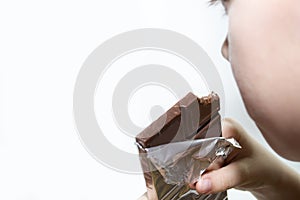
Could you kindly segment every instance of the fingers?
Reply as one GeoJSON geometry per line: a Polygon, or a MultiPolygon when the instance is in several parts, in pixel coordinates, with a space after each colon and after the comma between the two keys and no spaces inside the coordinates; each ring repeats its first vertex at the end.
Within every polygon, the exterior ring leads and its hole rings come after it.
{"type": "Polygon", "coordinates": [[[217,169],[221,168],[224,164],[224,158],[222,157],[217,157],[209,166],[206,170],[207,171],[217,170],[217,169]]]}
{"type": "MultiPolygon", "coordinates": [[[[224,164],[224,159],[221,157],[219,157],[215,159],[209,166],[205,171],[207,171],[204,173],[208,173],[210,171],[220,169],[224,164]]],[[[190,183],[189,186],[191,189],[196,189],[196,186],[197,182],[193,183],[190,183]]]]}
{"type": "Polygon", "coordinates": [[[196,189],[196,186],[197,182],[193,183],[190,183],[189,186],[191,189],[196,189]]]}
{"type": "Polygon", "coordinates": [[[217,170],[211,171],[203,175],[196,184],[195,188],[196,188],[197,192],[207,194],[220,192],[235,187],[239,185],[244,181],[247,176],[246,172],[248,171],[246,169],[241,162],[235,162],[237,163],[232,163],[232,164],[217,170]]]}
{"type": "MultiPolygon", "coordinates": [[[[229,155],[229,157],[233,157],[233,154],[236,154],[236,152],[239,152],[240,155],[241,153],[243,157],[250,154],[252,152],[253,146],[257,145],[257,142],[253,140],[251,136],[245,131],[241,125],[232,119],[228,118],[225,118],[222,122],[222,136],[226,138],[233,138],[239,142],[239,143],[242,147],[241,152],[240,150],[236,150],[236,151],[229,155]]],[[[227,161],[229,160],[231,159],[227,159],[227,161]]]]}
{"type": "MultiPolygon", "coordinates": [[[[237,151],[233,151],[225,161],[226,166],[222,167],[225,163],[221,160],[208,169],[208,172],[203,175],[195,185],[194,188],[200,193],[215,193],[227,190],[227,189],[235,187],[243,183],[245,179],[247,173],[247,169],[244,163],[238,161],[232,162],[237,156],[240,152],[240,150],[235,150],[237,151]]],[[[222,133],[223,137],[228,138],[234,138],[241,143],[243,149],[243,139],[246,139],[247,136],[244,130],[238,123],[231,119],[223,119],[222,133]]]]}
{"type": "MultiPolygon", "coordinates": [[[[219,157],[215,159],[204,172],[205,173],[201,175],[204,176],[204,174],[207,174],[211,172],[212,171],[220,169],[224,164],[224,159],[221,157],[219,157]]],[[[204,182],[200,183],[202,184],[201,188],[204,190],[206,190],[203,185],[206,182],[202,183],[204,182]]],[[[197,183],[198,182],[194,183],[194,185],[193,189],[196,189],[197,183]]],[[[205,179],[204,181],[206,181],[205,179]]]]}
{"type": "Polygon", "coordinates": [[[241,126],[240,128],[240,125],[232,119],[228,118],[226,118],[222,120],[222,136],[226,138],[232,138],[232,137],[239,141],[241,138],[241,133],[243,130],[241,126]]]}
{"type": "Polygon", "coordinates": [[[247,134],[245,131],[238,123],[231,119],[224,119],[222,123],[222,133],[223,137],[228,138],[235,138],[242,146],[242,150],[238,149],[233,151],[227,158],[224,163],[223,159],[216,160],[207,170],[198,181],[198,182],[194,184],[190,184],[190,187],[197,190],[197,192],[202,193],[207,193],[207,194],[220,192],[241,185],[246,179],[248,171],[247,166],[244,160],[240,160],[245,156],[243,152],[249,148],[243,148],[247,146],[244,142],[244,140],[248,142],[247,134]]]}

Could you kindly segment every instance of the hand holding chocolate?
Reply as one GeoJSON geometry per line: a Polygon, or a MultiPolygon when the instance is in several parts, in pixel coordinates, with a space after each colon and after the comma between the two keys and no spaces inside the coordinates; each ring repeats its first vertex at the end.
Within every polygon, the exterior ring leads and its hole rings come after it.
{"type": "Polygon", "coordinates": [[[224,199],[228,197],[226,191],[218,194],[206,195],[199,194],[195,191],[189,188],[188,183],[194,183],[199,177],[217,157],[225,158],[231,152],[234,147],[241,148],[234,139],[228,140],[224,138],[220,138],[221,134],[221,129],[220,116],[218,112],[220,109],[220,104],[218,95],[214,93],[204,97],[200,98],[189,92],[187,95],[140,133],[136,136],[136,141],[139,148],[140,160],[144,173],[147,189],[147,198],[150,200],[170,200],[179,199],[183,200],[204,199],[224,199]]]}

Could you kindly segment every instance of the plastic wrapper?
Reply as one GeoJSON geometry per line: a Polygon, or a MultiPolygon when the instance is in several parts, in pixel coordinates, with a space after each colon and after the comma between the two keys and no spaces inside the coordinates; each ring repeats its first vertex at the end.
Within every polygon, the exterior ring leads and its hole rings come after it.
{"type": "Polygon", "coordinates": [[[215,194],[207,195],[198,194],[195,190],[191,190],[188,186],[189,183],[195,183],[206,170],[214,169],[216,165],[220,165],[220,162],[224,161],[234,148],[242,148],[234,138],[226,139],[222,137],[214,137],[216,138],[200,139],[171,143],[154,147],[141,149],[145,154],[146,158],[142,158],[148,161],[150,167],[148,170],[152,172],[152,177],[156,177],[156,180],[154,180],[155,188],[149,188],[152,189],[156,189],[157,197],[145,196],[143,197],[152,200],[157,200],[155,199],[164,200],[174,199],[187,200],[198,200],[205,199],[212,200],[227,199],[227,191],[215,194]]]}

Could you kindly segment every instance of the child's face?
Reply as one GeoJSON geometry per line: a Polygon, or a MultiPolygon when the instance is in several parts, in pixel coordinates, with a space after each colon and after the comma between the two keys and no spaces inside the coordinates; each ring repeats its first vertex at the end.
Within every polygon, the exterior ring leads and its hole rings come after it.
{"type": "Polygon", "coordinates": [[[242,0],[230,0],[223,2],[227,9],[229,20],[228,37],[223,46],[222,51],[224,56],[230,61],[233,71],[235,77],[245,104],[250,115],[255,121],[269,143],[278,153],[287,158],[295,160],[300,160],[300,144],[296,143],[300,141],[300,8],[298,0],[252,0],[248,1],[242,0]]]}

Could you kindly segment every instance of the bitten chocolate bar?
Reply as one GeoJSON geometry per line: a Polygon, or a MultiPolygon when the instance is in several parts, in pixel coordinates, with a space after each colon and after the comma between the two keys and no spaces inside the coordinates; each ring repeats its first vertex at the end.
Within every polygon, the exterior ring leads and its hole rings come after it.
{"type": "Polygon", "coordinates": [[[198,199],[223,199],[227,196],[226,192],[220,193],[213,195],[200,195],[191,190],[187,185],[176,185],[168,184],[165,182],[160,170],[155,168],[154,164],[144,155],[148,153],[145,149],[171,143],[191,140],[208,138],[221,136],[221,129],[220,116],[218,112],[220,109],[220,103],[218,95],[214,93],[204,97],[200,98],[189,92],[185,97],[178,102],[139,134],[136,137],[136,141],[139,147],[140,159],[147,188],[147,195],[149,200],[168,200],[183,199],[187,200],[198,199]]]}

